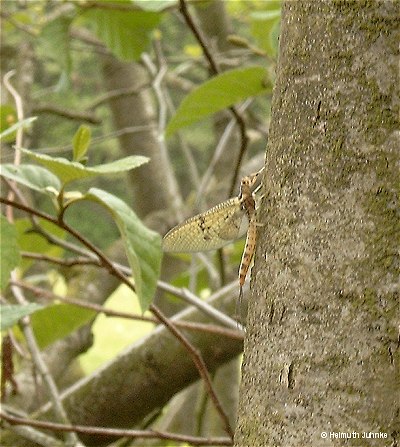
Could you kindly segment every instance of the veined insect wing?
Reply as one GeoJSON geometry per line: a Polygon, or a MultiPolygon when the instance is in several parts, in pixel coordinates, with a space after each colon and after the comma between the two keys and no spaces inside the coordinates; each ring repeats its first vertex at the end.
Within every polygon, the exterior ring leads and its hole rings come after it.
{"type": "Polygon", "coordinates": [[[163,243],[163,249],[167,252],[190,252],[214,250],[220,248],[243,235],[246,231],[247,227],[247,221],[246,214],[241,205],[240,199],[236,197],[228,200],[217,205],[205,212],[190,218],[172,229],[164,236],[163,243]]]}

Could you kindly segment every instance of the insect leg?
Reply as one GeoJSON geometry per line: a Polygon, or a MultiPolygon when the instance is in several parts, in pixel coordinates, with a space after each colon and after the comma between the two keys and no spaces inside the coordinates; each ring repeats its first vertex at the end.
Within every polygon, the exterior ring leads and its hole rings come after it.
{"type": "Polygon", "coordinates": [[[261,168],[259,171],[249,176],[243,178],[241,182],[240,198],[243,209],[246,211],[248,217],[249,223],[244,251],[243,252],[239,273],[239,284],[240,290],[239,295],[239,299],[241,299],[243,292],[243,287],[254,253],[255,249],[257,228],[255,207],[255,203],[251,188],[264,168],[261,168]]]}
{"type": "Polygon", "coordinates": [[[250,221],[247,234],[245,246],[243,253],[239,271],[239,280],[240,292],[239,294],[241,298],[243,294],[243,287],[253,256],[255,251],[257,227],[255,217],[254,215],[250,221]]]}

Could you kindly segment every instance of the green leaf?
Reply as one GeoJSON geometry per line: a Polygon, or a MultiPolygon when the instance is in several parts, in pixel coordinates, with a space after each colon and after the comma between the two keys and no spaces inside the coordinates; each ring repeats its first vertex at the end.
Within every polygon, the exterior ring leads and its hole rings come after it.
{"type": "MultiPolygon", "coordinates": [[[[7,123],[7,111],[4,111],[4,105],[1,111],[1,129],[0,140],[7,142],[14,141],[15,139],[15,132],[21,127],[28,127],[31,123],[37,119],[37,117],[30,117],[20,121],[8,127],[7,123]],[[3,122],[3,113],[6,114],[3,122]]],[[[8,115],[12,117],[11,111],[8,115]]]]}
{"type": "MultiPolygon", "coordinates": [[[[47,239],[36,232],[32,231],[32,221],[28,218],[23,218],[15,220],[15,226],[17,233],[17,242],[19,247],[23,251],[33,252],[39,254],[44,254],[56,257],[61,257],[64,252],[64,249],[57,245],[48,242],[47,239]]],[[[66,234],[65,231],[56,225],[43,219],[38,218],[37,221],[39,226],[53,236],[62,240],[66,238],[66,234]]],[[[19,267],[24,271],[33,264],[35,261],[31,259],[23,257],[19,267]]]]}
{"type": "MultiPolygon", "coordinates": [[[[92,8],[84,12],[84,16],[94,25],[94,30],[97,35],[111,51],[114,55],[123,60],[127,61],[138,60],[143,52],[148,48],[153,29],[157,27],[162,17],[161,13],[150,11],[137,10],[133,11],[112,10],[92,8]]],[[[123,5],[125,3],[132,5],[132,2],[119,2],[123,5]]]]}
{"type": "Polygon", "coordinates": [[[102,175],[113,174],[124,172],[130,170],[148,162],[149,158],[141,156],[129,156],[110,163],[100,165],[91,167],[86,166],[78,162],[68,160],[61,157],[51,157],[47,155],[34,152],[27,149],[20,149],[22,151],[54,173],[62,182],[64,184],[80,179],[102,175]]]}
{"type": "Polygon", "coordinates": [[[170,135],[180,128],[194,123],[208,116],[245,99],[250,97],[272,91],[272,85],[266,81],[266,70],[262,67],[254,66],[250,67],[230,70],[216,76],[203,84],[190,93],[182,102],[166,128],[166,134],[170,135]]]}
{"type": "Polygon", "coordinates": [[[33,313],[38,310],[44,307],[40,305],[35,303],[31,303],[24,305],[2,305],[0,309],[1,316],[0,323],[0,328],[2,331],[8,329],[18,322],[18,320],[25,316],[33,313]]]}
{"type": "Polygon", "coordinates": [[[145,0],[147,1],[139,0],[133,0],[133,3],[139,7],[140,9],[148,11],[161,11],[168,8],[173,7],[177,4],[178,0],[145,0]]]}
{"type": "Polygon", "coordinates": [[[92,310],[79,307],[69,304],[54,304],[36,312],[31,318],[31,322],[39,347],[43,348],[57,340],[66,336],[75,330],[88,322],[95,317],[96,312],[92,310]]]}
{"type": "Polygon", "coordinates": [[[106,192],[96,188],[91,188],[86,195],[85,198],[96,201],[106,208],[112,215],[117,225],[123,239],[128,260],[132,270],[135,284],[135,288],[141,308],[143,312],[147,309],[153,298],[160,271],[162,252],[160,235],[145,227],[133,211],[120,199],[106,192]]]}
{"type": "Polygon", "coordinates": [[[78,130],[75,134],[73,138],[73,161],[79,162],[84,159],[88,149],[91,139],[91,129],[87,126],[81,125],[78,130]]]}
{"type": "Polygon", "coordinates": [[[17,233],[14,225],[10,224],[4,216],[0,214],[0,250],[1,254],[0,259],[0,290],[4,290],[8,284],[10,278],[10,274],[13,269],[18,266],[21,258],[18,245],[17,244],[17,233]]]}
{"type": "Polygon", "coordinates": [[[269,56],[274,57],[276,56],[278,49],[278,42],[281,12],[279,8],[275,10],[263,11],[256,11],[250,14],[251,21],[251,25],[250,29],[253,36],[256,40],[259,47],[263,49],[269,56]]]}
{"type": "Polygon", "coordinates": [[[12,164],[5,164],[0,166],[0,175],[1,175],[7,178],[34,190],[44,193],[59,192],[61,188],[60,180],[56,176],[46,169],[36,165],[27,164],[23,164],[16,166],[12,164]]]}
{"type": "Polygon", "coordinates": [[[12,105],[8,104],[2,104],[0,107],[0,133],[1,131],[0,137],[2,141],[9,142],[14,142],[16,135],[16,130],[10,130],[14,124],[18,121],[16,110],[12,105]]]}

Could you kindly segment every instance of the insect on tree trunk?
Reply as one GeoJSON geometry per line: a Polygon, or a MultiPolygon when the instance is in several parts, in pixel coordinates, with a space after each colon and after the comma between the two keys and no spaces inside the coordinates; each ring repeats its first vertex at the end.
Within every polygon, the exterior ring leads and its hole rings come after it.
{"type": "Polygon", "coordinates": [[[397,370],[399,357],[398,324],[398,191],[399,106],[398,87],[399,3],[395,2],[286,2],[283,6],[281,41],[265,170],[265,196],[260,211],[260,223],[249,310],[235,446],[244,446],[365,445],[378,446],[397,445],[399,435],[397,370]]]}

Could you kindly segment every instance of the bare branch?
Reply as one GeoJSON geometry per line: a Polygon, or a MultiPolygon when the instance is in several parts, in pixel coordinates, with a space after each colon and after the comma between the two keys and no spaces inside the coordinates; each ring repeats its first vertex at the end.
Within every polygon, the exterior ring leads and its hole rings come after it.
{"type": "Polygon", "coordinates": [[[14,19],[11,14],[8,13],[3,10],[0,13],[0,17],[1,17],[5,20],[6,20],[16,28],[26,33],[31,37],[29,38],[35,37],[39,34],[38,33],[34,28],[14,19]]]}
{"type": "MultiPolygon", "coordinates": [[[[10,424],[15,424],[46,429],[56,431],[72,432],[91,435],[101,435],[109,437],[117,437],[151,439],[162,439],[180,442],[188,443],[192,445],[208,445],[229,446],[233,444],[231,439],[227,437],[204,438],[155,430],[130,430],[98,427],[77,425],[61,424],[48,421],[40,421],[14,416],[0,410],[0,417],[10,424]]],[[[54,447],[58,446],[58,444],[53,444],[54,447]]]]}
{"type": "Polygon", "coordinates": [[[111,91],[105,93],[100,96],[87,107],[85,108],[88,110],[93,110],[107,102],[113,99],[116,99],[121,97],[125,97],[131,95],[136,95],[140,93],[145,89],[150,87],[150,84],[146,82],[138,87],[137,86],[128,88],[122,88],[111,91]]]}
{"type": "MultiPolygon", "coordinates": [[[[5,427],[19,436],[40,445],[44,447],[64,447],[65,444],[63,442],[56,438],[45,434],[29,426],[31,424],[25,424],[26,426],[17,425],[13,425],[9,423],[4,423],[5,427]]],[[[3,416],[3,412],[0,412],[0,416],[5,420],[7,418],[3,416]]],[[[33,422],[29,419],[26,419],[26,421],[33,422]]]]}
{"type": "MultiPolygon", "coordinates": [[[[220,139],[205,173],[202,178],[200,186],[197,192],[196,206],[199,207],[202,199],[205,195],[204,193],[207,186],[208,186],[216,165],[218,161],[221,157],[223,153],[226,148],[234,127],[235,122],[233,118],[226,127],[220,139]]],[[[240,106],[239,110],[242,114],[252,102],[252,99],[249,99],[240,106]]]]}
{"type": "MultiPolygon", "coordinates": [[[[195,299],[192,304],[202,310],[204,313],[212,316],[218,321],[229,322],[228,326],[234,330],[229,330],[223,327],[195,322],[185,321],[176,321],[175,324],[179,327],[190,330],[207,332],[224,336],[240,340],[243,340],[244,335],[240,328],[241,326],[233,320],[230,320],[228,316],[192,294],[195,299]],[[236,326],[232,327],[232,325],[229,321],[235,322],[236,326]],[[200,300],[203,305],[197,305],[200,300]]],[[[65,297],[32,285],[22,281],[13,281],[10,283],[30,291],[37,296],[51,300],[55,299],[66,303],[93,310],[106,316],[145,321],[157,324],[158,320],[154,318],[127,312],[118,311],[101,306],[96,304],[70,297],[65,297]]],[[[177,289],[167,283],[163,283],[162,289],[176,295],[180,296],[186,294],[186,289],[177,289]]],[[[232,284],[227,286],[218,293],[213,295],[213,297],[230,292],[232,284]]],[[[237,286],[235,281],[235,288],[237,286]]]]}
{"type": "MultiPolygon", "coordinates": [[[[158,287],[167,292],[172,293],[176,296],[178,296],[187,302],[193,305],[199,309],[212,318],[228,327],[242,331],[244,331],[243,327],[236,321],[230,318],[230,317],[216,309],[203,300],[199,298],[189,290],[184,288],[179,289],[169,284],[162,281],[158,281],[158,287]]],[[[223,288],[221,291],[222,294],[230,292],[238,288],[237,281],[234,281],[223,288]]]]}
{"type": "MultiPolygon", "coordinates": [[[[200,28],[196,24],[188,10],[186,0],[180,0],[180,11],[190,29],[199,43],[208,62],[211,70],[214,75],[218,74],[220,71],[215,59],[209,49],[204,36],[203,35],[200,28]]],[[[230,196],[232,196],[235,188],[236,182],[238,178],[241,164],[248,145],[248,138],[246,134],[246,125],[242,116],[234,106],[228,108],[235,118],[239,128],[241,137],[241,144],[239,154],[235,166],[230,188],[230,196]]]]}
{"type": "Polygon", "coordinates": [[[72,111],[68,109],[57,106],[53,104],[39,104],[31,110],[33,114],[47,113],[55,115],[72,120],[81,122],[85,122],[96,125],[101,124],[102,120],[94,115],[93,113],[86,111],[72,111]]]}
{"type": "MultiPolygon", "coordinates": [[[[172,321],[165,316],[157,306],[151,304],[149,308],[158,319],[169,329],[188,351],[192,359],[205,383],[206,388],[220,416],[223,421],[226,432],[233,438],[233,432],[228,419],[214,391],[210,377],[205,364],[199,352],[193,346],[186,337],[175,325],[172,321]]],[[[34,210],[24,205],[13,202],[0,197],[0,202],[6,203],[33,214],[44,218],[54,223],[67,231],[91,251],[96,254],[104,267],[115,277],[128,286],[131,290],[135,291],[134,285],[131,282],[112,262],[106,255],[83,236],[63,221],[36,210],[34,210]]]]}
{"type": "MultiPolygon", "coordinates": [[[[53,379],[46,364],[43,360],[32,329],[29,316],[25,316],[20,321],[25,338],[34,363],[37,369],[40,373],[45,383],[57,417],[63,423],[68,424],[69,422],[67,414],[62,404],[58,390],[54,380],[53,379]]],[[[26,304],[27,302],[20,288],[12,284],[11,289],[16,299],[19,304],[26,304]]],[[[79,441],[75,433],[73,432],[67,434],[65,438],[68,446],[78,446],[82,445],[79,441]]]]}
{"type": "Polygon", "coordinates": [[[175,213],[175,217],[180,221],[183,217],[182,213],[183,205],[183,201],[176,179],[173,174],[166,143],[164,135],[167,113],[167,108],[164,94],[161,87],[163,78],[167,72],[166,66],[163,66],[157,73],[157,69],[148,56],[145,53],[142,57],[143,62],[154,79],[152,84],[158,101],[159,107],[158,140],[161,158],[164,168],[164,174],[166,181],[165,187],[168,192],[169,200],[175,213]]]}
{"type": "Polygon", "coordinates": [[[44,253],[37,253],[22,251],[20,253],[22,257],[32,259],[39,261],[43,261],[64,266],[69,267],[80,265],[93,265],[100,266],[99,261],[88,257],[81,256],[83,257],[67,258],[68,259],[59,258],[43,254],[44,253]]]}
{"type": "MultiPolygon", "coordinates": [[[[11,85],[10,79],[15,73],[15,69],[5,74],[3,80],[4,84],[6,88],[10,93],[13,97],[15,102],[17,113],[17,117],[19,121],[22,121],[24,117],[22,99],[20,95],[15,88],[11,85]]],[[[19,149],[22,145],[23,131],[22,127],[18,127],[16,134],[16,139],[14,161],[14,165],[19,165],[21,160],[21,153],[19,149]]],[[[6,211],[6,215],[9,222],[13,222],[13,211],[11,207],[7,205],[6,211]]],[[[13,189],[16,188],[16,182],[14,181],[9,182],[15,187],[9,191],[8,196],[9,200],[14,200],[15,194],[13,189]]]]}
{"type": "MultiPolygon", "coordinates": [[[[136,425],[153,410],[163,407],[177,392],[199,379],[199,373],[182,344],[177,341],[164,326],[158,325],[154,330],[122,352],[114,360],[72,386],[63,393],[63,402],[73,423],[87,425],[120,427],[136,425]],[[98,389],[102,389],[102,397],[99,401],[98,389]]],[[[213,372],[220,366],[238,355],[242,349],[242,342],[220,334],[208,334],[203,331],[186,334],[205,360],[209,370],[213,372]]],[[[173,317],[174,323],[188,321],[205,322],[207,318],[191,306],[173,317]]],[[[229,313],[235,308],[228,295],[217,299],[215,305],[229,313]]],[[[92,436],[84,439],[90,445],[98,445],[111,441],[100,437],[92,436]]],[[[51,406],[46,405],[36,415],[41,419],[51,419],[51,406]]]]}

